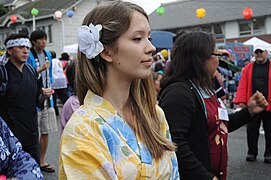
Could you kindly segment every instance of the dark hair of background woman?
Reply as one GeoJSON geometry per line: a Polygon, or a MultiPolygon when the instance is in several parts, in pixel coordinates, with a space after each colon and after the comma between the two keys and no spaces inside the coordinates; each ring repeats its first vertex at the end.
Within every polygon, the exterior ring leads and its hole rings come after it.
{"type": "Polygon", "coordinates": [[[162,81],[161,86],[162,88],[174,82],[187,79],[191,79],[197,86],[206,89],[212,89],[213,87],[210,75],[206,67],[205,68],[205,63],[210,57],[214,50],[215,46],[215,40],[212,35],[205,32],[194,31],[188,32],[184,32],[179,33],[175,39],[174,45],[173,47],[171,63],[165,77],[162,81]]]}

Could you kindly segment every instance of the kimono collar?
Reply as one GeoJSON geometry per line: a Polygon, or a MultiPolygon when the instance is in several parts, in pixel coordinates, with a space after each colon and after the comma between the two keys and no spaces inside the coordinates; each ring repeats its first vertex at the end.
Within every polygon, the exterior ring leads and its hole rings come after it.
{"type": "Polygon", "coordinates": [[[99,115],[103,116],[104,119],[106,119],[113,115],[113,116],[117,115],[117,111],[116,110],[110,102],[104,98],[93,93],[92,91],[88,90],[88,91],[84,100],[84,105],[89,106],[87,107],[92,107],[99,115]]]}

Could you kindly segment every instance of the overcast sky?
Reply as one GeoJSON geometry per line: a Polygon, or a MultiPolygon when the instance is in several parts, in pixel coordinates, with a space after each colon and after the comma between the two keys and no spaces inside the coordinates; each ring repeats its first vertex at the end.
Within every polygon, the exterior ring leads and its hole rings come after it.
{"type": "Polygon", "coordinates": [[[140,6],[148,13],[146,14],[150,14],[162,4],[160,3],[165,3],[174,1],[176,0],[124,0],[127,1],[132,2],[139,5],[140,6]]]}

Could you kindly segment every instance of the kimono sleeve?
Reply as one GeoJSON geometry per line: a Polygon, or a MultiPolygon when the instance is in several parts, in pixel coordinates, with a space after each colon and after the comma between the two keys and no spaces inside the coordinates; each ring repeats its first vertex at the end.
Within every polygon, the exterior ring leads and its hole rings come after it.
{"type": "Polygon", "coordinates": [[[90,116],[83,115],[79,115],[78,111],[73,114],[71,118],[65,127],[62,136],[60,148],[59,171],[59,179],[117,179],[117,176],[114,170],[112,157],[108,148],[106,140],[105,140],[101,130],[101,125],[99,120],[93,120],[88,117],[90,116]]]}
{"type": "MultiPolygon", "coordinates": [[[[161,128],[163,136],[165,136],[171,143],[172,141],[168,124],[166,120],[166,119],[165,115],[162,109],[158,106],[156,108],[158,116],[161,122],[161,128]]],[[[175,152],[170,152],[169,151],[172,165],[172,170],[170,180],[180,179],[179,175],[178,164],[177,158],[175,152]]]]}
{"type": "Polygon", "coordinates": [[[8,127],[4,121],[0,118],[0,173],[4,172],[4,175],[8,178],[12,178],[26,180],[30,179],[34,180],[43,179],[43,176],[40,170],[40,168],[36,161],[26,152],[22,150],[22,146],[21,144],[8,127]]]}

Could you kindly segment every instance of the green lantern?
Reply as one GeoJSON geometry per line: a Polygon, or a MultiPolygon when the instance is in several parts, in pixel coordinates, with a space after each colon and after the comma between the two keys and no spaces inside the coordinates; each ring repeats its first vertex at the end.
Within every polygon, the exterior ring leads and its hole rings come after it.
{"type": "Polygon", "coordinates": [[[160,7],[156,9],[156,13],[160,16],[164,15],[165,13],[165,8],[164,7],[160,7]]]}
{"type": "Polygon", "coordinates": [[[34,8],[31,10],[31,14],[34,16],[37,16],[39,13],[38,9],[34,8]]]}

